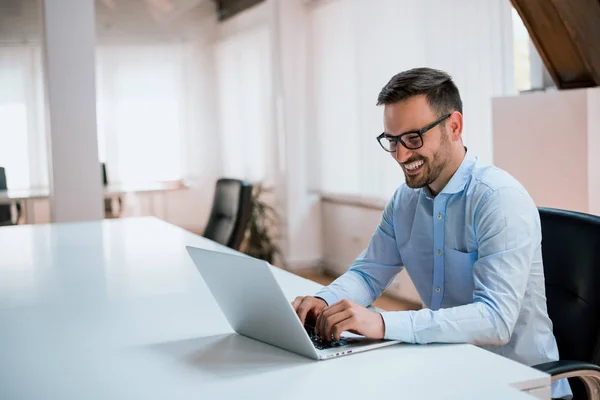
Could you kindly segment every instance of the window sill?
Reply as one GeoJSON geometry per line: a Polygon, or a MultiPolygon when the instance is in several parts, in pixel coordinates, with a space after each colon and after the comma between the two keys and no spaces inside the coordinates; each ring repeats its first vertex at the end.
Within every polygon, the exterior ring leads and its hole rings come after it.
{"type": "Polygon", "coordinates": [[[105,195],[114,194],[136,193],[149,192],[158,192],[178,190],[188,188],[192,185],[181,180],[176,181],[154,182],[134,184],[109,184],[105,186],[105,195]]]}
{"type": "Polygon", "coordinates": [[[356,195],[338,194],[328,193],[321,192],[320,195],[323,202],[333,204],[341,205],[345,205],[381,211],[385,208],[387,201],[379,198],[362,196],[356,195]]]}

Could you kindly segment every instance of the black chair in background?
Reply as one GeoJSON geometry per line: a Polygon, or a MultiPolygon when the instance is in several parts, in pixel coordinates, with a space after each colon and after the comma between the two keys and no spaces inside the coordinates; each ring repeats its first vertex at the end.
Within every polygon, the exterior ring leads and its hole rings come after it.
{"type": "Polygon", "coordinates": [[[106,186],[108,185],[107,172],[106,168],[106,164],[105,163],[101,163],[102,173],[102,177],[103,185],[106,186]]]}
{"type": "MultiPolygon", "coordinates": [[[[113,198],[104,198],[104,208],[105,218],[117,218],[120,216],[122,209],[122,201],[121,196],[117,196],[117,202],[119,206],[117,211],[113,206],[113,198]]],[[[103,185],[105,188],[108,184],[108,181],[106,165],[105,163],[101,163],[102,173],[102,177],[103,185]]]]}
{"type": "Polygon", "coordinates": [[[239,180],[226,178],[222,178],[217,181],[213,203],[209,220],[203,235],[205,237],[233,249],[238,250],[242,244],[247,225],[251,217],[252,185],[247,182],[239,180]]]}
{"type": "MultiPolygon", "coordinates": [[[[15,220],[13,222],[13,217],[11,208],[11,204],[0,204],[0,226],[5,226],[14,225],[18,224],[21,217],[21,205],[17,202],[16,207],[17,215],[15,220]]],[[[6,172],[4,167],[0,167],[0,191],[4,191],[7,190],[7,185],[6,172]]]]}
{"type": "Polygon", "coordinates": [[[552,375],[552,381],[568,377],[575,400],[600,398],[600,230],[600,217],[576,212],[547,208],[539,208],[542,231],[542,250],[548,311],[556,338],[561,361],[545,363],[533,367],[552,375]]]}

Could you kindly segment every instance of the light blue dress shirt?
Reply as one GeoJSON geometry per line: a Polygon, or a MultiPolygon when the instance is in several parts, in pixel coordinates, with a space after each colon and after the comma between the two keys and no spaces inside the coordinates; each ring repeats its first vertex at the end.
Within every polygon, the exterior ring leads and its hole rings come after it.
{"type": "MultiPolygon", "coordinates": [[[[349,299],[366,307],[378,298],[402,268],[406,268],[425,307],[417,311],[382,312],[386,338],[412,343],[471,343],[526,365],[533,365],[559,359],[558,349],[547,312],[541,248],[541,235],[539,213],[527,191],[505,171],[482,163],[468,152],[458,170],[440,193],[434,198],[428,188],[412,189],[403,184],[387,204],[368,246],[359,256],[348,271],[316,294],[330,305],[342,299],[349,299]]],[[[555,398],[572,395],[566,379],[553,383],[552,394],[555,398]]]]}

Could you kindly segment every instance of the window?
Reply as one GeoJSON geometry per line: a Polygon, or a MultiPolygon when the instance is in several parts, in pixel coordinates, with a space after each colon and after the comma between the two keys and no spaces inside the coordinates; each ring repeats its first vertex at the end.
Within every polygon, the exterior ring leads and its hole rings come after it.
{"type": "Polygon", "coordinates": [[[48,168],[47,161],[45,107],[45,86],[42,56],[42,21],[40,0],[0,1],[0,166],[5,167],[6,171],[8,188],[17,190],[44,189],[48,187],[48,168]]]}
{"type": "Polygon", "coordinates": [[[6,170],[8,189],[46,188],[48,184],[46,145],[44,113],[44,102],[41,51],[39,46],[30,45],[0,45],[0,163],[6,170]]]}
{"type": "Polygon", "coordinates": [[[515,80],[515,87],[517,91],[522,91],[531,89],[530,48],[530,36],[517,11],[513,7],[511,12],[513,31],[514,72],[515,80]]]}
{"type": "Polygon", "coordinates": [[[101,162],[107,163],[107,170],[113,171],[112,182],[133,183],[178,180],[182,178],[182,139],[186,128],[183,116],[186,111],[194,112],[188,106],[185,94],[185,69],[191,67],[184,64],[187,46],[178,44],[167,44],[163,45],[144,45],[134,46],[128,45],[100,46],[97,50],[97,105],[99,156],[101,162]]]}
{"type": "Polygon", "coordinates": [[[309,151],[318,164],[311,175],[313,188],[326,193],[340,194],[387,200],[403,182],[403,174],[393,158],[382,150],[375,138],[383,131],[383,109],[375,105],[379,90],[397,73],[420,65],[445,70],[454,78],[463,99],[465,119],[463,141],[470,151],[486,162],[493,162],[491,98],[514,92],[514,87],[510,52],[510,4],[503,0],[465,1],[430,0],[382,1],[375,7],[365,2],[335,0],[317,3],[311,11],[311,60],[314,124],[309,151]]]}
{"type": "Polygon", "coordinates": [[[128,0],[112,1],[96,0],[96,22],[97,28],[96,69],[97,121],[99,159],[106,164],[107,178],[110,183],[123,184],[134,184],[185,179],[195,180],[210,169],[208,158],[214,164],[211,154],[215,152],[209,138],[214,136],[214,92],[212,88],[213,70],[206,66],[212,62],[211,41],[216,22],[215,5],[211,2],[185,1],[164,2],[128,0]]]}
{"type": "Polygon", "coordinates": [[[265,26],[260,25],[226,37],[218,42],[216,48],[216,65],[219,114],[219,135],[215,140],[220,140],[223,175],[256,182],[260,181],[268,186],[273,182],[272,172],[274,168],[274,148],[272,126],[272,108],[271,83],[272,77],[269,29],[265,26]]]}

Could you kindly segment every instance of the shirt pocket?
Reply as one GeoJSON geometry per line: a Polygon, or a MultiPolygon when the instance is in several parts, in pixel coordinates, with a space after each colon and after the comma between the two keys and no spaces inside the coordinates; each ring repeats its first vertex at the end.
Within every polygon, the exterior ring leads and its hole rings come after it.
{"type": "Polygon", "coordinates": [[[444,268],[445,276],[445,292],[449,296],[445,296],[445,303],[448,302],[445,306],[452,306],[473,303],[473,295],[474,287],[473,270],[474,264],[478,258],[477,251],[465,252],[450,248],[446,248],[444,268]]]}

